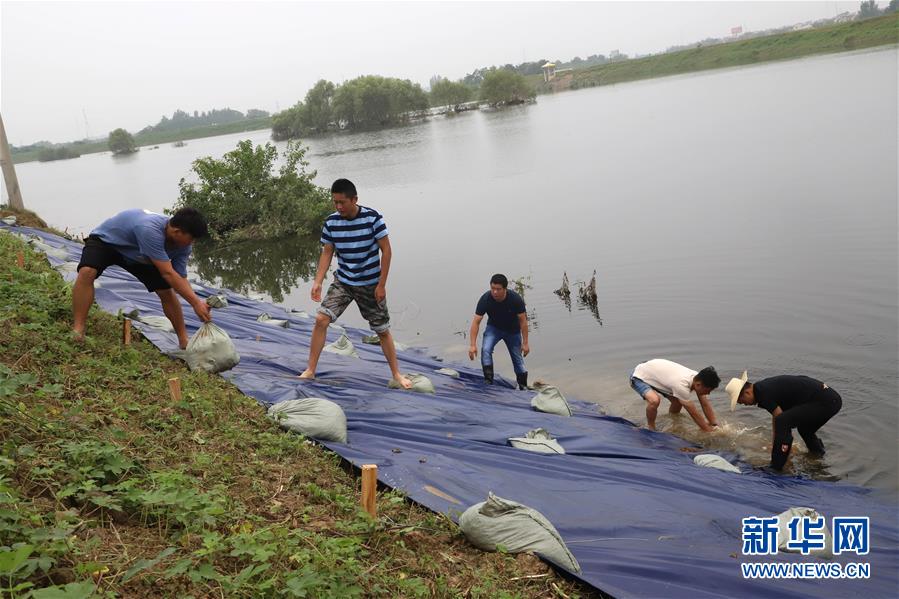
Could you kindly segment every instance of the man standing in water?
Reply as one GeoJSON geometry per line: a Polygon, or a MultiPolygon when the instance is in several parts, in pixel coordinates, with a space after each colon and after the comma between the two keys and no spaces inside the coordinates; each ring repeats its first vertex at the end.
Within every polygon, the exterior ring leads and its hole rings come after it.
{"type": "Polygon", "coordinates": [[[483,337],[481,359],[485,382],[492,385],[494,381],[493,352],[496,345],[501,339],[505,343],[512,361],[519,389],[527,389],[528,372],[525,367],[524,358],[529,352],[527,315],[524,299],[516,292],[508,289],[508,278],[502,274],[494,274],[490,281],[490,290],[482,295],[478,301],[469,334],[470,342],[469,357],[472,361],[477,355],[477,337],[480,323],[484,315],[488,314],[488,319],[483,337]]]}
{"type": "Polygon", "coordinates": [[[707,396],[720,385],[720,378],[712,365],[697,372],[672,361],[661,359],[653,359],[638,365],[633,372],[630,381],[631,386],[646,402],[647,427],[652,430],[656,430],[656,418],[662,395],[671,402],[669,413],[676,414],[684,408],[703,432],[711,432],[717,425],[716,416],[707,396]],[[691,393],[696,393],[702,412],[696,407],[691,398],[691,393]]]}
{"type": "Polygon", "coordinates": [[[399,372],[395,346],[390,330],[389,315],[386,303],[386,284],[392,256],[387,228],[381,215],[370,208],[358,205],[356,185],[346,179],[337,179],[331,187],[332,198],[336,211],[327,217],[321,235],[322,250],[311,294],[312,301],[322,302],[317,314],[311,339],[308,366],[299,376],[304,379],[314,379],[318,361],[325,343],[328,324],[337,320],[351,302],[355,301],[362,315],[380,339],[380,345],[390,368],[394,380],[405,389],[411,388],[411,382],[399,372]],[[338,260],[338,269],[323,302],[321,295],[323,281],[336,252],[338,260]]]}
{"type": "Polygon", "coordinates": [[[89,310],[94,300],[94,282],[108,266],[117,265],[126,270],[143,283],[149,292],[154,292],[159,296],[164,313],[175,329],[181,349],[187,348],[188,339],[182,309],[176,293],[186,300],[203,323],[211,320],[209,306],[195,294],[187,280],[186,268],[193,241],[207,235],[207,223],[201,213],[192,208],[181,208],[171,218],[141,209],[126,210],[104,221],[86,238],[72,292],[74,325],[73,332],[77,340],[83,339],[89,310]]]}
{"type": "Polygon", "coordinates": [[[825,454],[824,444],[815,433],[842,408],[841,396],[826,384],[810,377],[798,375],[781,375],[761,380],[755,383],[749,381],[745,370],[740,378],[733,378],[726,387],[726,392],[731,398],[731,411],[739,404],[764,408],[772,415],[772,435],[771,467],[777,470],[783,469],[792,448],[792,429],[796,428],[804,441],[810,454],[820,456],[825,454]]]}

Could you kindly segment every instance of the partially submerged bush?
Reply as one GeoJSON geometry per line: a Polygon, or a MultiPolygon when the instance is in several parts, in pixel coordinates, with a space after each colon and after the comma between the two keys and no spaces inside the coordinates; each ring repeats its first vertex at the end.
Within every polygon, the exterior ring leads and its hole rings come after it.
{"type": "Polygon", "coordinates": [[[209,157],[197,159],[193,164],[193,170],[199,182],[187,182],[183,177],[179,184],[180,196],[173,210],[188,206],[198,209],[205,215],[213,238],[274,238],[288,235],[317,233],[331,209],[329,191],[314,184],[315,171],[306,170],[309,164],[304,158],[307,148],[298,143],[289,143],[282,155],[283,163],[276,171],[275,164],[279,157],[277,148],[271,143],[254,147],[251,141],[245,140],[238,143],[237,149],[227,153],[219,160],[209,157]]]}

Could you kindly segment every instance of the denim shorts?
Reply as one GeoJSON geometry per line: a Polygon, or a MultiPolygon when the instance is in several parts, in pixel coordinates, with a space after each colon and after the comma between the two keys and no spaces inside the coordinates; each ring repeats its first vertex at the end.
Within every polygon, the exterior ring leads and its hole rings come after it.
{"type": "Polygon", "coordinates": [[[640,379],[635,377],[631,376],[630,381],[630,386],[642,397],[640,398],[645,398],[646,393],[652,390],[652,387],[640,379]]]}

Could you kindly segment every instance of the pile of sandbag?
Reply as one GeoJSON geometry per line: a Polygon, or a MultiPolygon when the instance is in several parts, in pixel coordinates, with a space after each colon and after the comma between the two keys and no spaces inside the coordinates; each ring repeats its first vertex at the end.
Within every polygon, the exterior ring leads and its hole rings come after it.
{"type": "Polygon", "coordinates": [[[531,407],[537,411],[564,416],[572,416],[572,411],[564,396],[559,389],[553,386],[548,385],[541,388],[531,401],[531,407]]]}
{"type": "Polygon", "coordinates": [[[555,528],[540,512],[519,503],[498,497],[491,492],[486,501],[470,506],[459,518],[459,526],[466,537],[475,547],[487,551],[496,551],[499,545],[511,553],[529,552],[537,553],[571,572],[580,572],[581,568],[555,528]]]}
{"type": "Polygon", "coordinates": [[[537,428],[527,432],[524,437],[512,437],[507,440],[515,448],[539,453],[556,454],[564,454],[565,450],[551,435],[545,428],[537,428]]]}
{"type": "Polygon", "coordinates": [[[272,405],[268,411],[268,416],[277,422],[283,428],[315,439],[347,443],[347,427],[345,414],[340,406],[328,400],[319,398],[302,398],[282,402],[272,405]]]}

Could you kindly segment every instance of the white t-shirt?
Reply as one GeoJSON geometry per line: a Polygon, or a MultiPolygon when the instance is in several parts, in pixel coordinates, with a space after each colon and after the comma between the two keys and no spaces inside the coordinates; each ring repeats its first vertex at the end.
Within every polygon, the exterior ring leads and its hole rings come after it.
{"type": "Polygon", "coordinates": [[[691,387],[697,372],[677,363],[663,359],[654,359],[640,364],[636,367],[632,376],[639,379],[667,395],[671,395],[682,401],[689,401],[691,397],[691,387]]]}

